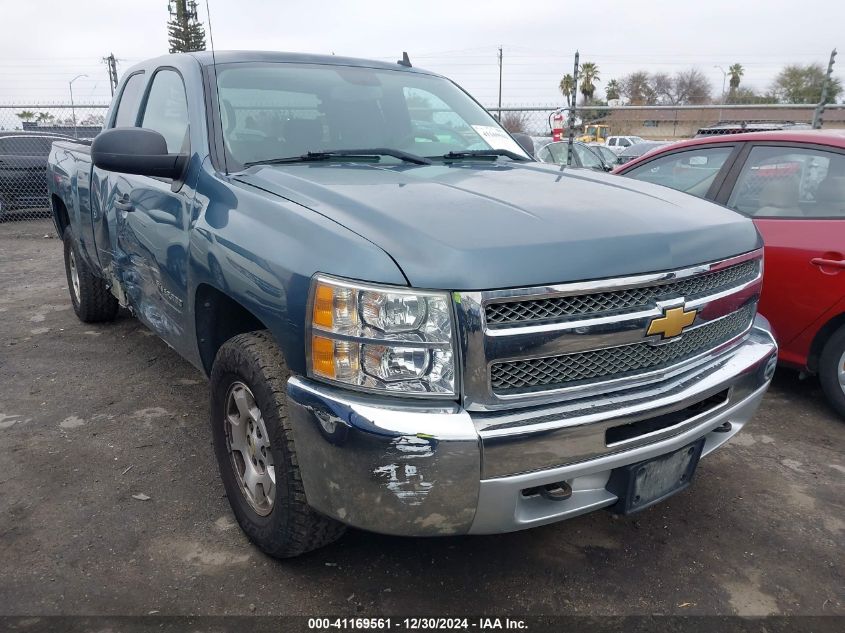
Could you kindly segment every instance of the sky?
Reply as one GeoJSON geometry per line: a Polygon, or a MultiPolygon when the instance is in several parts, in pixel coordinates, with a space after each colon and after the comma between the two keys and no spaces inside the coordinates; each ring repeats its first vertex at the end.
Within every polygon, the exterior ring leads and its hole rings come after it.
{"type": "MultiPolygon", "coordinates": [[[[684,0],[606,0],[594,3],[533,0],[419,0],[415,1],[349,0],[209,0],[215,48],[276,50],[343,55],[393,61],[407,50],[414,65],[451,77],[485,105],[494,106],[498,99],[498,47],[503,49],[503,105],[550,105],[562,102],[557,86],[561,76],[572,71],[574,51],[579,49],[582,61],[594,61],[600,68],[599,94],[608,80],[638,70],[675,72],[695,66],[707,75],[716,97],[722,92],[723,71],[736,62],[745,66],[743,85],[765,91],[783,64],[817,62],[826,65],[832,47],[840,50],[836,75],[845,79],[845,3],[841,0],[708,0],[704,2],[684,0]]],[[[120,77],[134,62],[167,53],[167,0],[29,0],[0,0],[0,105],[69,102],[69,80],[86,74],[72,83],[76,103],[103,103],[109,100],[109,85],[104,56],[115,53],[120,77]]],[[[204,0],[199,0],[200,20],[209,28],[204,0]]]]}

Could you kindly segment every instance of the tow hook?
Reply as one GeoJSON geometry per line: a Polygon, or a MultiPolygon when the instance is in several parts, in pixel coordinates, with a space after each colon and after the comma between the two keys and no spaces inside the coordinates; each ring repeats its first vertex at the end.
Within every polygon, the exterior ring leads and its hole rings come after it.
{"type": "Polygon", "coordinates": [[[553,501],[560,501],[568,499],[572,496],[572,490],[570,485],[566,481],[562,481],[525,489],[522,492],[523,496],[528,497],[539,495],[548,500],[553,501]]]}

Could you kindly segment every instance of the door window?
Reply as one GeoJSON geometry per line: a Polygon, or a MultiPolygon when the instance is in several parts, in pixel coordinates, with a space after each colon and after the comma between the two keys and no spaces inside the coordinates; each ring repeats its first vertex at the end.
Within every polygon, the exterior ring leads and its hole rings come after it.
{"type": "Polygon", "coordinates": [[[612,136],[609,140],[608,145],[611,146],[615,146],[617,141],[617,139],[613,137],[612,136]]]}
{"type": "Polygon", "coordinates": [[[144,84],[144,73],[137,73],[128,78],[121,94],[117,107],[114,119],[113,127],[132,127],[136,125],[137,116],[144,84]]]}
{"type": "Polygon", "coordinates": [[[618,140],[619,147],[620,146],[624,147],[628,147],[632,144],[626,139],[623,138],[618,140]]]}
{"type": "Polygon", "coordinates": [[[594,169],[603,169],[604,166],[600,158],[591,150],[586,146],[578,144],[574,144],[573,149],[582,167],[594,169]]]}
{"type": "Polygon", "coordinates": [[[181,78],[177,72],[165,69],[156,73],[145,105],[141,127],[155,130],[165,137],[168,153],[179,153],[187,144],[188,123],[187,102],[184,86],[181,78]]]}
{"type": "Polygon", "coordinates": [[[733,150],[733,146],[721,146],[676,152],[656,158],[632,169],[624,174],[635,179],[662,185],[703,198],[707,193],[714,180],[733,150]]]}
{"type": "Polygon", "coordinates": [[[833,152],[797,147],[776,147],[756,146],[751,151],[741,171],[727,204],[731,208],[753,217],[814,218],[845,218],[845,155],[833,152]]]}
{"type": "Polygon", "coordinates": [[[554,143],[551,143],[543,147],[537,154],[537,158],[543,162],[560,164],[564,164],[566,161],[566,147],[567,143],[563,142],[558,142],[554,143]]]}

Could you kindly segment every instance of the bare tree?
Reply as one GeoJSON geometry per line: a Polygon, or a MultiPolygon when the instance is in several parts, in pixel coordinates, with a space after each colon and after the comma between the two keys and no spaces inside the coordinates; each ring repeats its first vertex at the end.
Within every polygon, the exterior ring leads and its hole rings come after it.
{"type": "Polygon", "coordinates": [[[710,85],[703,73],[697,69],[693,68],[686,71],[679,72],[672,76],[664,72],[649,73],[645,71],[639,71],[626,76],[621,80],[621,91],[626,96],[630,103],[637,105],[652,105],[656,104],[667,105],[703,104],[709,102],[711,89],[710,85]]]}
{"type": "Polygon", "coordinates": [[[697,105],[709,103],[711,100],[711,86],[705,75],[699,70],[694,67],[686,71],[682,71],[676,74],[674,80],[675,88],[676,104],[688,104],[697,105]]]}
{"type": "Polygon", "coordinates": [[[648,72],[644,71],[638,71],[623,77],[620,81],[620,90],[628,102],[633,105],[651,105],[656,103],[656,98],[650,83],[650,77],[648,72]]]}
{"type": "Polygon", "coordinates": [[[519,111],[510,111],[502,114],[500,122],[503,127],[508,131],[512,133],[526,133],[527,131],[528,116],[527,112],[519,111]]]}

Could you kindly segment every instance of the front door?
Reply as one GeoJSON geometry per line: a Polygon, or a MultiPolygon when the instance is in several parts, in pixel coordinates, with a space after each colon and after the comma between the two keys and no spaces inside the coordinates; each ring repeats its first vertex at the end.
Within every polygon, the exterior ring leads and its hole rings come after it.
{"type": "MultiPolygon", "coordinates": [[[[110,205],[115,210],[116,240],[120,258],[117,264],[127,300],[142,321],[173,347],[184,353],[183,346],[187,304],[187,250],[195,180],[198,172],[189,165],[184,183],[173,183],[169,179],[111,173],[110,178],[112,183],[110,205]]],[[[190,153],[187,100],[182,77],[174,70],[165,68],[157,71],[153,77],[138,118],[140,127],[154,130],[164,135],[169,153],[190,153]]]]}

